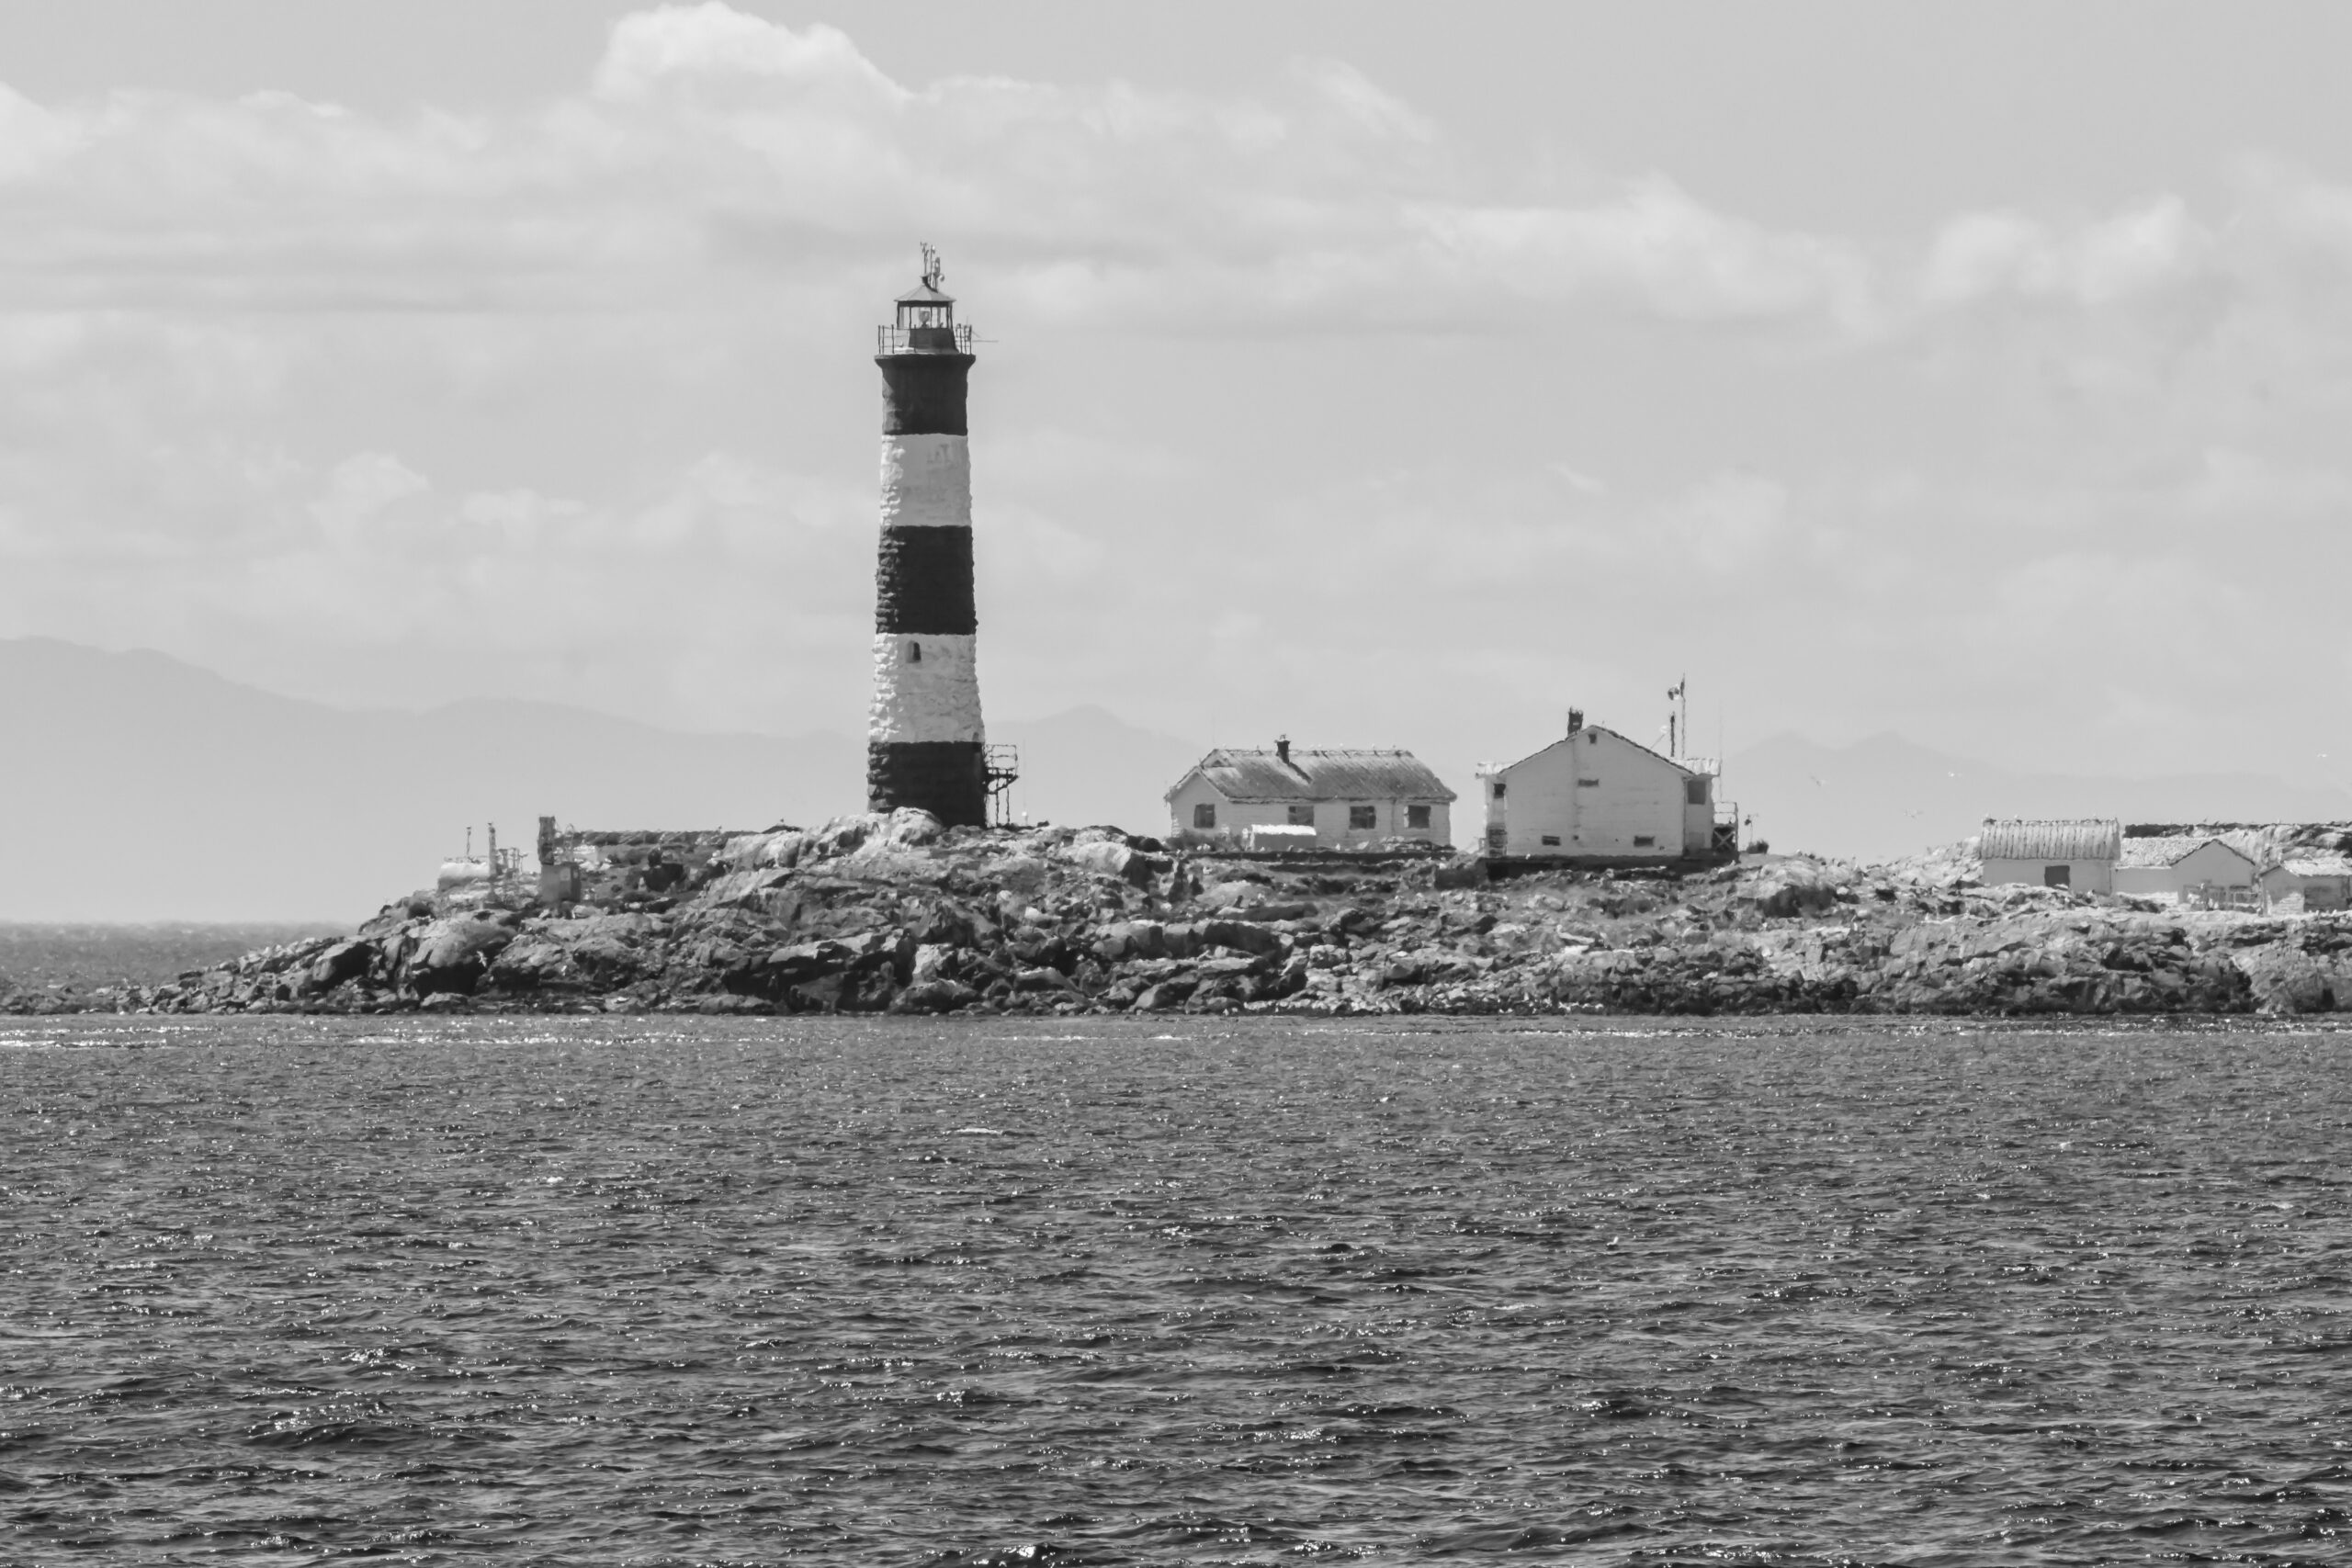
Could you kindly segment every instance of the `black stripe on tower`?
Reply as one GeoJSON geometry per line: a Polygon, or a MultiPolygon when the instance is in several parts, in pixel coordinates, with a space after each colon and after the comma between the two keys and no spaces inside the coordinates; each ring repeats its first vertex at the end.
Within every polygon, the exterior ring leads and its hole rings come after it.
{"type": "Polygon", "coordinates": [[[967,374],[976,358],[968,354],[908,353],[876,355],[884,379],[885,412],[883,434],[967,434],[967,374]]]}
{"type": "Polygon", "coordinates": [[[983,746],[978,741],[937,741],[930,742],[870,742],[868,764],[869,808],[882,812],[901,807],[927,810],[947,827],[987,825],[987,777],[983,746]]]}
{"type": "Polygon", "coordinates": [[[972,529],[964,525],[887,526],[881,532],[878,556],[876,627],[877,632],[967,636],[976,634],[972,529]]]}

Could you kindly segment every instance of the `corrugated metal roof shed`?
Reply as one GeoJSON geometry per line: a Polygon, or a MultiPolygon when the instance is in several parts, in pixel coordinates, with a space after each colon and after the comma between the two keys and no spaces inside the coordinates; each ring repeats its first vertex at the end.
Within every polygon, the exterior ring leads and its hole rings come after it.
{"type": "Polygon", "coordinates": [[[1389,801],[1453,802],[1457,796],[1428,767],[1406,750],[1308,750],[1291,748],[1287,762],[1274,750],[1216,750],[1207,753],[1194,768],[1229,801],[1389,801]]]}
{"type": "Polygon", "coordinates": [[[1979,842],[1980,859],[2061,861],[2117,860],[2122,841],[2120,819],[1987,819],[1984,822],[1979,842]]]}

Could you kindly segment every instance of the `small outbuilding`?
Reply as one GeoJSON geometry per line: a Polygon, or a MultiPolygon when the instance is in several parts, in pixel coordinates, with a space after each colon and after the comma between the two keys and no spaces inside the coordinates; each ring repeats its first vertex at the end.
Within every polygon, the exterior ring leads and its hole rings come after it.
{"type": "Polygon", "coordinates": [[[2260,903],[2261,868],[2255,856],[2238,844],[2212,834],[2132,835],[2123,839],[2113,887],[2119,893],[2209,908],[2251,908],[2260,903]]]}
{"type": "Polygon", "coordinates": [[[2261,872],[2260,884],[2267,902],[2274,911],[2282,913],[2334,911],[2352,908],[2352,859],[2340,851],[2312,851],[2291,854],[2261,872]]]}
{"type": "Polygon", "coordinates": [[[2023,883],[2104,895],[2116,890],[2116,869],[2123,840],[2120,818],[2068,819],[1984,819],[1977,843],[1984,886],[2023,883]]]}
{"type": "Polygon", "coordinates": [[[1171,837],[1177,841],[1264,848],[1360,848],[1393,840],[1443,846],[1451,843],[1450,806],[1457,796],[1430,769],[1405,750],[1297,750],[1284,738],[1269,750],[1220,749],[1208,752],[1164,795],[1170,808],[1171,837]]]}
{"type": "Polygon", "coordinates": [[[1696,858],[1736,848],[1718,843],[1713,764],[1692,760],[1677,761],[1608,728],[1585,724],[1580,711],[1571,710],[1565,738],[1511,764],[1480,769],[1486,817],[1484,846],[1488,856],[1638,863],[1696,858]]]}

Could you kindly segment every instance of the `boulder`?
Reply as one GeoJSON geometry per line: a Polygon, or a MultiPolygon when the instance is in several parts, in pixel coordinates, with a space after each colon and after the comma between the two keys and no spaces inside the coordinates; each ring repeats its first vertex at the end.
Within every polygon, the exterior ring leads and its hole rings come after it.
{"type": "Polygon", "coordinates": [[[423,930],[402,962],[401,978],[422,997],[448,991],[470,995],[498,955],[514,940],[514,931],[496,919],[478,916],[435,920],[423,930]]]}
{"type": "Polygon", "coordinates": [[[1181,1006],[1196,989],[1196,981],[1171,978],[1150,985],[1138,994],[1131,1006],[1131,1011],[1150,1012],[1170,1010],[1181,1006]]]}
{"type": "Polygon", "coordinates": [[[365,978],[379,954],[375,943],[358,939],[334,942],[317,955],[310,964],[304,977],[305,987],[312,991],[326,991],[345,981],[365,978]]]}
{"type": "Polygon", "coordinates": [[[1821,913],[1835,908],[1844,881],[1822,863],[1794,858],[1766,864],[1751,877],[1744,876],[1736,886],[1736,897],[1765,917],[1778,918],[1821,913]]]}
{"type": "Polygon", "coordinates": [[[1234,919],[1213,919],[1198,923],[1194,929],[1199,945],[1226,947],[1255,954],[1272,953],[1283,950],[1287,945],[1282,934],[1262,924],[1234,919]]]}
{"type": "Polygon", "coordinates": [[[492,987],[505,991],[531,991],[548,986],[577,982],[583,979],[572,965],[565,945],[542,931],[527,931],[502,952],[490,966],[485,978],[492,987]]]}
{"type": "Polygon", "coordinates": [[[1485,887],[1490,884],[1489,868],[1486,861],[1478,857],[1457,855],[1436,866],[1431,880],[1433,887],[1442,890],[1468,889],[1485,887]]]}
{"type": "Polygon", "coordinates": [[[1097,840],[1073,843],[1063,848],[1058,857],[1070,864],[1093,874],[1125,879],[1129,866],[1138,858],[1125,844],[1108,840],[1097,840]]]}
{"type": "Polygon", "coordinates": [[[2237,968],[2245,975],[2257,1009],[2267,1014],[2295,1014],[2352,1010],[2352,962],[2312,954],[2287,942],[2275,942],[2236,951],[2230,956],[2237,968]]]}
{"type": "Polygon", "coordinates": [[[970,987],[951,979],[939,979],[915,983],[899,991],[889,1004],[889,1010],[896,1013],[937,1013],[967,1006],[978,999],[978,993],[970,987]]]}

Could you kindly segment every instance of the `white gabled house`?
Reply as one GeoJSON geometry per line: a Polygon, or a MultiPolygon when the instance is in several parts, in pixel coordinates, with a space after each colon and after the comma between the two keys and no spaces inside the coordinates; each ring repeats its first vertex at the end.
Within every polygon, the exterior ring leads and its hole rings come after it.
{"type": "Polygon", "coordinates": [[[1516,762],[1480,770],[1480,785],[1486,809],[1485,851],[1491,857],[1571,858],[1634,863],[1701,857],[1728,850],[1716,822],[1716,764],[1698,758],[1675,761],[1606,728],[1584,725],[1581,713],[1571,709],[1565,738],[1516,762]]]}
{"type": "Polygon", "coordinates": [[[1206,753],[1167,794],[1172,840],[1262,849],[1328,848],[1371,845],[1392,840],[1442,845],[1451,843],[1450,805],[1457,795],[1408,750],[1296,750],[1283,738],[1271,750],[1218,749],[1206,753]]]}
{"type": "Polygon", "coordinates": [[[2262,875],[2260,840],[2243,834],[2150,834],[2132,831],[2124,836],[2113,879],[2114,892],[2195,905],[2250,907],[2258,902],[2262,875]]]}

